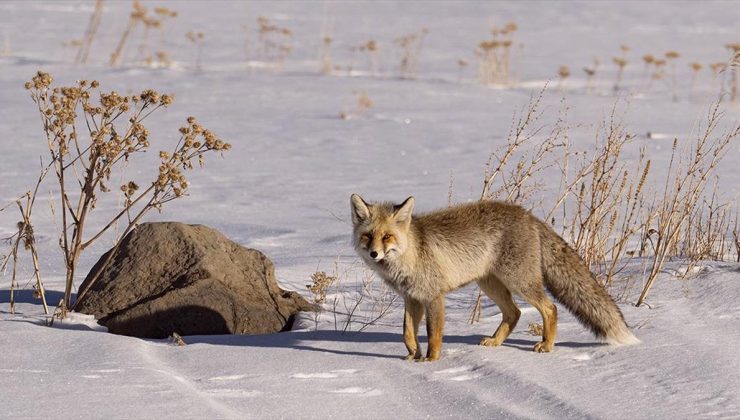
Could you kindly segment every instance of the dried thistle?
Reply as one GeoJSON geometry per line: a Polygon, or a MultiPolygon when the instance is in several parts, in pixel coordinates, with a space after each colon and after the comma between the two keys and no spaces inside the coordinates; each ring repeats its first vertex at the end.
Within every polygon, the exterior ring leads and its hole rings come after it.
{"type": "MultiPolygon", "coordinates": [[[[25,85],[36,104],[43,123],[51,159],[51,167],[56,175],[62,211],[60,242],[65,258],[67,273],[64,298],[59,312],[63,315],[70,307],[75,269],[81,253],[119,221],[124,216],[128,217],[128,225],[121,237],[126,235],[150,209],[161,209],[163,204],[185,194],[189,185],[184,175],[185,171],[193,167],[193,159],[202,164],[204,154],[212,151],[221,152],[229,150],[231,146],[190,118],[173,153],[161,153],[160,171],[155,181],[142,187],[132,180],[119,188],[125,197],[123,210],[111,216],[109,223],[87,237],[87,215],[95,209],[99,193],[110,192],[108,186],[114,171],[135,155],[150,148],[150,133],[144,124],[145,119],[153,113],[172,104],[173,96],[148,89],[136,95],[124,96],[115,91],[101,91],[99,82],[82,80],[73,86],[52,87],[53,79],[48,73],[40,71],[25,85]],[[84,120],[87,134],[78,128],[78,120],[84,120]],[[79,192],[72,192],[79,185],[79,192]]],[[[31,238],[30,229],[24,234],[31,238]]]]}
{"type": "Polygon", "coordinates": [[[314,303],[319,304],[323,304],[326,300],[326,295],[329,288],[337,280],[336,276],[331,276],[322,271],[311,274],[312,283],[307,285],[306,286],[313,296],[314,303]]]}
{"type": "Polygon", "coordinates": [[[613,61],[618,67],[617,77],[613,88],[615,92],[621,89],[620,85],[623,77],[624,70],[628,63],[626,59],[622,57],[613,57],[613,61]]]}

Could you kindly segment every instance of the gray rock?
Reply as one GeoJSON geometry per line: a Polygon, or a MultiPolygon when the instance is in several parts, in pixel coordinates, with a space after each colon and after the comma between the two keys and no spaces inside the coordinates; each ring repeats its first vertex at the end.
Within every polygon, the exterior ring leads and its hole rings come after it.
{"type": "Polygon", "coordinates": [[[290,330],[295,314],[300,311],[312,311],[316,308],[296,293],[281,290],[276,282],[273,263],[261,252],[243,247],[212,228],[165,221],[165,223],[144,223],[128,234],[98,279],[91,284],[91,278],[100,268],[112,250],[101,257],[80,287],[80,299],[75,305],[75,311],[93,315],[113,333],[146,338],[165,338],[176,332],[181,335],[212,334],[262,334],[290,330]]]}

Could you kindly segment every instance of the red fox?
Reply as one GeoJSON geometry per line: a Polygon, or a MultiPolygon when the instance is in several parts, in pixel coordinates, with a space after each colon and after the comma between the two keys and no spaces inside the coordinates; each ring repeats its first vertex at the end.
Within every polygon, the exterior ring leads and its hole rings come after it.
{"type": "Polygon", "coordinates": [[[612,344],[632,344],[640,342],[629,330],[620,310],[574,250],[548,226],[519,206],[502,202],[486,201],[460,205],[424,214],[412,215],[415,200],[411,196],[398,206],[388,202],[368,204],[358,194],[352,194],[351,201],[354,247],[367,265],[404,298],[405,306],[403,336],[408,353],[407,360],[436,360],[440,357],[444,320],[444,294],[475,281],[502,311],[502,321],[492,336],[483,338],[479,344],[486,346],[499,346],[505,341],[519,320],[520,312],[511,295],[519,295],[538,310],[543,320],[543,339],[534,346],[534,352],[552,352],[556,335],[557,309],[545,292],[545,288],[598,337],[612,344]],[[422,357],[418,336],[420,321],[425,314],[428,342],[426,358],[422,357]]]}

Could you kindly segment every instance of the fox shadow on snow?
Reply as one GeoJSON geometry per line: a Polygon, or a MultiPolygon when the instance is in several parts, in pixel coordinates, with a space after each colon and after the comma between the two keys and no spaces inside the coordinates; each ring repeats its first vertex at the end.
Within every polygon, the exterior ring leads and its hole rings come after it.
{"type": "MultiPolygon", "coordinates": [[[[399,333],[365,331],[361,332],[321,331],[296,331],[273,334],[244,336],[246,335],[206,335],[183,337],[188,344],[194,344],[198,343],[216,345],[294,349],[330,353],[342,355],[361,356],[400,359],[405,351],[403,344],[403,335],[399,333]],[[332,348],[331,343],[386,343],[397,344],[398,348],[389,354],[332,348]]],[[[476,334],[469,335],[444,335],[443,343],[465,344],[477,346],[483,336],[476,334]]],[[[532,352],[532,348],[539,341],[534,336],[532,340],[513,338],[507,339],[502,346],[532,352]]],[[[594,347],[603,346],[600,342],[556,342],[556,347],[577,348],[594,347]]],[[[426,336],[420,335],[419,340],[425,350],[427,340],[426,336]]]]}

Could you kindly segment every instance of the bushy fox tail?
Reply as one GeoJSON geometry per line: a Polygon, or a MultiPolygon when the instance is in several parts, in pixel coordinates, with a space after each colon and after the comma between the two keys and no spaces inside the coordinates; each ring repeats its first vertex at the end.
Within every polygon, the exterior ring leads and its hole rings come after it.
{"type": "Polygon", "coordinates": [[[629,330],[624,320],[622,313],[603,286],[599,284],[584,262],[572,248],[548,226],[542,223],[540,228],[542,264],[545,286],[559,302],[563,304],[580,322],[591,330],[598,338],[615,345],[626,345],[635,344],[640,342],[629,330]]]}

